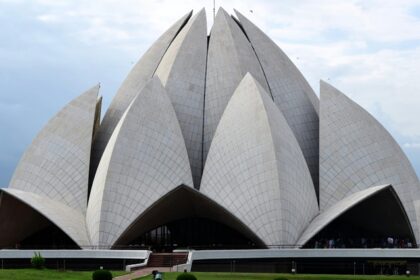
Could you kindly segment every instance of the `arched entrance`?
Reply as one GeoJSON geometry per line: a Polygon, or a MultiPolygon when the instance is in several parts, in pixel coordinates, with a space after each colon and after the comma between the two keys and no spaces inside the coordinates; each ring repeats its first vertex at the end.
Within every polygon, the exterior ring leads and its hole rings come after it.
{"type": "Polygon", "coordinates": [[[129,243],[132,246],[138,246],[150,248],[156,251],[171,251],[178,248],[211,249],[233,249],[258,248],[254,242],[243,235],[239,232],[223,224],[207,218],[194,217],[190,217],[171,222],[153,229],[145,233],[129,243]]]}
{"type": "Polygon", "coordinates": [[[179,186],[156,202],[147,210],[121,235],[113,246],[115,248],[128,246],[151,247],[156,250],[170,250],[180,248],[267,248],[261,239],[239,220],[225,209],[193,188],[185,186],[179,186]]]}
{"type": "Polygon", "coordinates": [[[414,234],[405,211],[401,203],[392,186],[388,186],[379,190],[379,191],[355,204],[342,213],[337,217],[329,222],[302,247],[306,248],[383,248],[388,247],[397,248],[416,247],[414,234]],[[392,244],[389,244],[390,239],[392,239],[392,244]]]}
{"type": "Polygon", "coordinates": [[[12,196],[4,192],[0,192],[0,248],[6,249],[80,249],[80,247],[65,233],[53,223],[41,214],[26,204],[12,196]]]}

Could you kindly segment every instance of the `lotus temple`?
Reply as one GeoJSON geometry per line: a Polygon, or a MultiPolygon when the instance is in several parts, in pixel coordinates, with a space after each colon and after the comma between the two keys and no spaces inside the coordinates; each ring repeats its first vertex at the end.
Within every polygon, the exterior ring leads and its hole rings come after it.
{"type": "MultiPolygon", "coordinates": [[[[321,80],[319,99],[300,72],[283,51],[262,31],[238,11],[232,16],[220,7],[209,35],[204,9],[195,14],[189,13],[182,17],[154,42],[126,77],[101,120],[101,99],[98,84],[78,96],[50,119],[23,154],[8,187],[0,189],[0,248],[13,252],[34,249],[52,249],[103,252],[115,252],[121,249],[169,251],[182,248],[202,250],[201,260],[212,251],[213,260],[224,251],[225,258],[240,258],[248,252],[252,260],[265,253],[267,258],[281,258],[282,252],[289,252],[288,258],[302,254],[323,254],[319,248],[327,248],[328,256],[357,257],[378,252],[378,248],[394,248],[384,252],[402,252],[406,259],[420,256],[416,248],[420,240],[420,183],[411,164],[397,143],[378,121],[334,86],[321,80]]],[[[375,254],[369,257],[382,258],[388,256],[375,254]]]]}

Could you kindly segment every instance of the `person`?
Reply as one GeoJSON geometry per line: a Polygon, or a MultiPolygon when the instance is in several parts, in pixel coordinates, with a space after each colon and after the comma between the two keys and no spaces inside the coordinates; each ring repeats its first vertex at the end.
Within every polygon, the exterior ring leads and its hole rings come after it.
{"type": "Polygon", "coordinates": [[[407,243],[407,248],[412,248],[413,246],[412,247],[412,243],[409,239],[407,243]]]}
{"type": "Polygon", "coordinates": [[[332,237],[329,241],[328,246],[328,248],[335,248],[335,243],[333,238],[332,237]]]}
{"type": "Polygon", "coordinates": [[[405,248],[405,241],[402,237],[399,242],[399,246],[397,247],[401,248],[405,248]]]}
{"type": "Polygon", "coordinates": [[[394,239],[390,236],[387,238],[388,248],[392,248],[394,243],[394,239]]]}
{"type": "Polygon", "coordinates": [[[367,248],[367,241],[365,237],[362,237],[361,240],[361,244],[362,248],[367,248]]]}

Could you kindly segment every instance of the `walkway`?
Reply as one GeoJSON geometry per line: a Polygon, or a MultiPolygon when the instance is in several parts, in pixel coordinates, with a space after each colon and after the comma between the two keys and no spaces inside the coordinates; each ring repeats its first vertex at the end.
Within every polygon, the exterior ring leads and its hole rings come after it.
{"type": "Polygon", "coordinates": [[[161,272],[170,272],[171,268],[169,267],[144,267],[144,268],[137,270],[129,274],[113,278],[113,279],[118,280],[129,280],[134,279],[151,274],[153,270],[157,270],[161,272]]]}

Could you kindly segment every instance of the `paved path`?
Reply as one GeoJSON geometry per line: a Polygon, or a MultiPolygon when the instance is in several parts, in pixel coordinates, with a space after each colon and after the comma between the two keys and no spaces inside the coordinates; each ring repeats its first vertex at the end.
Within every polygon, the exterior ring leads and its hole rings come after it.
{"type": "Polygon", "coordinates": [[[137,270],[129,274],[113,278],[113,279],[118,280],[129,280],[137,278],[151,274],[153,270],[157,270],[161,272],[169,272],[171,268],[169,267],[144,267],[144,268],[137,270]]]}

